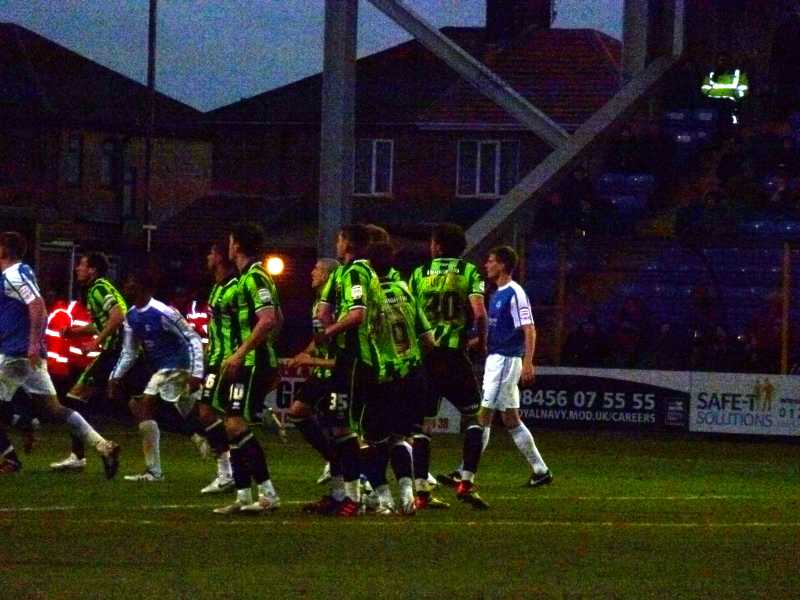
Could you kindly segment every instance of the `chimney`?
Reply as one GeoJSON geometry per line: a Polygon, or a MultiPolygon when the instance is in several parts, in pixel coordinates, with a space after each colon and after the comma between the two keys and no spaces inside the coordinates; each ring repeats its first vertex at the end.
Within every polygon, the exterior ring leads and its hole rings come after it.
{"type": "Polygon", "coordinates": [[[549,29],[554,18],[553,0],[486,0],[486,29],[487,41],[494,43],[506,43],[527,29],[549,29]]]}

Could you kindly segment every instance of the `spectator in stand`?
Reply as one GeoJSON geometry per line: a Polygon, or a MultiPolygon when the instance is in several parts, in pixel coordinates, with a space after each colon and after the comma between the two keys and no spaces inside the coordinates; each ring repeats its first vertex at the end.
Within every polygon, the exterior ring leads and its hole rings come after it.
{"type": "Polygon", "coordinates": [[[536,212],[535,223],[537,228],[553,233],[566,233],[574,229],[576,225],[575,217],[570,212],[564,204],[562,196],[557,192],[550,192],[544,199],[536,212]]]}
{"type": "Polygon", "coordinates": [[[642,158],[642,149],[640,144],[634,135],[631,127],[624,127],[621,131],[617,139],[607,154],[605,168],[606,172],[623,173],[639,173],[643,171],[642,158]]]}
{"type": "Polygon", "coordinates": [[[644,355],[651,348],[652,336],[651,317],[644,304],[640,298],[630,297],[625,300],[616,317],[612,338],[612,363],[619,368],[634,368],[638,366],[644,355]]]}
{"type": "Polygon", "coordinates": [[[797,177],[800,173],[800,158],[793,138],[789,136],[784,136],[781,140],[781,146],[777,151],[773,159],[773,169],[785,174],[790,178],[797,177]]]}
{"type": "Polygon", "coordinates": [[[686,370],[689,365],[686,355],[687,339],[680,329],[669,323],[662,323],[656,335],[650,351],[646,352],[640,366],[644,368],[659,370],[686,370]]]}
{"type": "Polygon", "coordinates": [[[587,320],[582,323],[577,329],[568,336],[561,355],[561,365],[576,367],[590,367],[599,368],[608,366],[610,355],[609,343],[606,335],[600,328],[595,315],[591,315],[587,320]]]}
{"type": "Polygon", "coordinates": [[[562,194],[564,206],[570,216],[576,218],[575,225],[582,230],[589,228],[589,223],[591,216],[598,208],[593,186],[589,178],[589,174],[585,167],[581,166],[574,170],[571,176],[564,185],[562,194]]]}
{"type": "Polygon", "coordinates": [[[743,137],[740,135],[735,135],[730,141],[726,143],[721,157],[716,170],[716,174],[719,181],[722,186],[727,185],[730,180],[736,176],[742,173],[745,165],[746,157],[743,137]]]}

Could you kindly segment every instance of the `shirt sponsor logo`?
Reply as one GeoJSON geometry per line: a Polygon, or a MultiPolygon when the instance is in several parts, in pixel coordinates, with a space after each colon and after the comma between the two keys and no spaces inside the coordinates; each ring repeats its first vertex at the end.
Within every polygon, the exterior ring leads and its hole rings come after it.
{"type": "Polygon", "coordinates": [[[363,289],[361,285],[356,285],[352,287],[352,292],[351,292],[353,300],[358,300],[362,298],[363,296],[363,289]]]}

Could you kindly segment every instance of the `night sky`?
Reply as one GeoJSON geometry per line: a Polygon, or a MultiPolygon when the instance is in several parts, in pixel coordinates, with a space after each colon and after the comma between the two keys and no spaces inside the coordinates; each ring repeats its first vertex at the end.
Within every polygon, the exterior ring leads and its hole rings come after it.
{"type": "MultiPolygon", "coordinates": [[[[160,0],[158,26],[158,65],[156,83],[159,90],[201,110],[209,110],[319,72],[322,67],[324,10],[324,0],[160,0]]],[[[110,68],[142,82],[146,81],[148,0],[0,0],[0,21],[19,24],[110,68]]],[[[593,27],[620,39],[623,0],[557,0],[556,27],[593,27]]],[[[483,0],[409,0],[409,5],[434,25],[483,26],[485,9],[483,0]]],[[[365,0],[361,0],[359,8],[359,57],[397,44],[409,38],[407,34],[365,0]]]]}

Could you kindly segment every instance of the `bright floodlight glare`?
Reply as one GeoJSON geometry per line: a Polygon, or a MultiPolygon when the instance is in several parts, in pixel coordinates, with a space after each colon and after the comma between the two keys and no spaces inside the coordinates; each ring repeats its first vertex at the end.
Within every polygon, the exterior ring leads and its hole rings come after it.
{"type": "Polygon", "coordinates": [[[271,256],[267,258],[266,265],[267,272],[271,275],[276,276],[281,274],[284,270],[284,263],[283,259],[277,256],[271,256]]]}

